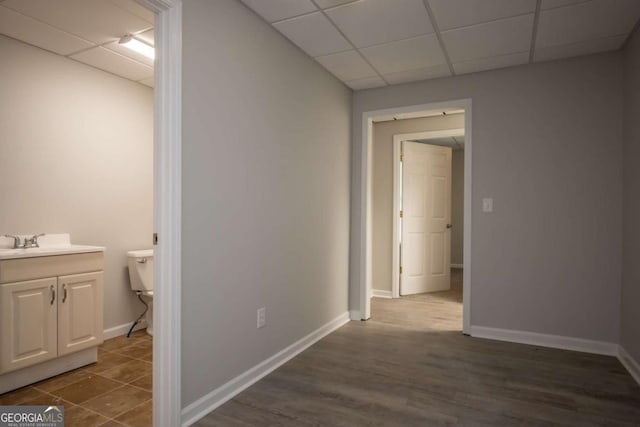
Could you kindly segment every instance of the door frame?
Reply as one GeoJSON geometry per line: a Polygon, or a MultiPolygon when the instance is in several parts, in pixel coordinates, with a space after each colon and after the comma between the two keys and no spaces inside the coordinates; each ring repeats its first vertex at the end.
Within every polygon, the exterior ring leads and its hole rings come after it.
{"type": "Polygon", "coordinates": [[[370,302],[372,291],[372,176],[373,164],[372,153],[373,120],[377,117],[452,108],[465,110],[465,160],[464,199],[464,221],[463,302],[463,333],[470,334],[471,304],[472,293],[471,274],[472,263],[471,257],[472,179],[472,102],[470,98],[464,99],[368,111],[362,112],[362,145],[360,154],[361,168],[361,186],[357,190],[360,194],[360,211],[359,220],[360,230],[359,255],[355,267],[359,272],[359,282],[354,284],[358,288],[359,315],[360,319],[365,320],[370,318],[371,306],[370,302]]]}
{"type": "Polygon", "coordinates": [[[155,48],[156,56],[154,69],[154,231],[158,237],[154,252],[154,311],[153,315],[154,329],[153,352],[153,425],[157,427],[173,427],[182,425],[181,376],[181,199],[182,75],[182,0],[135,0],[155,13],[155,48]]]}
{"type": "Polygon", "coordinates": [[[392,234],[392,268],[391,272],[392,276],[391,280],[392,286],[392,298],[400,298],[400,293],[399,269],[400,265],[400,236],[398,232],[399,222],[399,214],[401,197],[400,184],[402,180],[400,173],[401,173],[401,146],[403,141],[426,139],[464,135],[464,128],[452,129],[411,133],[393,134],[393,202],[392,221],[393,225],[392,234]]]}

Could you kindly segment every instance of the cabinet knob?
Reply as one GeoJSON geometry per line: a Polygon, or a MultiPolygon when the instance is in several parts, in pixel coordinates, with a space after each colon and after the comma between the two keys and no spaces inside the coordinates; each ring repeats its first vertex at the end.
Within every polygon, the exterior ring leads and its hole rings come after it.
{"type": "Polygon", "coordinates": [[[53,305],[55,300],[55,288],[52,284],[50,287],[51,293],[51,298],[50,305],[53,305]]]}
{"type": "Polygon", "coordinates": [[[67,289],[66,284],[63,284],[63,298],[62,303],[65,303],[67,298],[67,289]]]}

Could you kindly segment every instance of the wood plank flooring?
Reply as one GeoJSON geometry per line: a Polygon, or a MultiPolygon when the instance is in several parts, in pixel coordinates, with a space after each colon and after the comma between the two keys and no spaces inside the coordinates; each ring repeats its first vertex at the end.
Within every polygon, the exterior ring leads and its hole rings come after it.
{"type": "Polygon", "coordinates": [[[461,334],[461,292],[459,279],[453,290],[392,300],[372,299],[372,317],[369,321],[348,323],[199,421],[196,426],[428,426],[434,425],[497,426],[525,425],[538,426],[640,426],[640,388],[616,358],[467,337],[461,334]]]}

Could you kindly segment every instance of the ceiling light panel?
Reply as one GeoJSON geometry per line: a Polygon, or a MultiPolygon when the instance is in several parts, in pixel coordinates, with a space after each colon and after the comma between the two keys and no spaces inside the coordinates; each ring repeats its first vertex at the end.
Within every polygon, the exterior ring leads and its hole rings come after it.
{"type": "Polygon", "coordinates": [[[629,34],[640,17],[640,0],[592,0],[591,1],[566,7],[542,11],[540,14],[536,42],[536,48],[542,48],[552,46],[571,44],[585,41],[629,34]]]}
{"type": "Polygon", "coordinates": [[[324,56],[317,57],[316,60],[336,76],[343,81],[347,81],[361,79],[371,77],[376,77],[377,73],[371,67],[356,51],[353,50],[324,56]]]}
{"type": "Polygon", "coordinates": [[[362,53],[369,61],[380,73],[384,74],[397,72],[420,68],[425,68],[445,64],[446,62],[435,33],[414,38],[361,49],[362,53]]]}
{"type": "Polygon", "coordinates": [[[534,17],[534,13],[517,17],[505,19],[458,29],[442,32],[443,40],[452,62],[459,62],[526,51],[530,49],[534,17]]]}
{"type": "Polygon", "coordinates": [[[152,46],[156,45],[155,44],[155,33],[153,29],[149,30],[141,33],[135,34],[135,38],[136,38],[152,46]]]}
{"type": "Polygon", "coordinates": [[[0,33],[21,41],[61,55],[65,55],[92,47],[94,44],[68,33],[4,7],[0,5],[0,33]]]}
{"type": "Polygon", "coordinates": [[[147,65],[153,67],[154,63],[154,59],[148,57],[131,49],[117,41],[104,45],[103,47],[119,54],[147,65]]]}
{"type": "Polygon", "coordinates": [[[529,51],[524,52],[506,55],[496,56],[486,58],[476,59],[468,61],[456,62],[453,65],[454,69],[457,74],[463,74],[484,71],[492,69],[496,69],[529,63],[529,51]]]}
{"type": "Polygon", "coordinates": [[[119,37],[125,34],[137,33],[150,28],[151,24],[143,19],[109,2],[102,0],[65,0],[62,7],[59,1],[43,0],[5,0],[2,5],[55,27],[94,43],[101,44],[112,41],[115,37],[119,37]]]}
{"type": "Polygon", "coordinates": [[[430,33],[434,31],[422,0],[362,0],[357,2],[326,10],[327,14],[354,45],[359,48],[390,42],[430,33]]]}
{"type": "Polygon", "coordinates": [[[242,2],[252,9],[270,23],[277,21],[312,12],[318,10],[310,0],[242,0],[242,2]]]}
{"type": "Polygon", "coordinates": [[[453,0],[429,0],[429,4],[434,14],[440,30],[445,30],[462,27],[509,17],[531,13],[535,12],[536,0],[453,0]]]}
{"type": "Polygon", "coordinates": [[[329,54],[352,49],[351,45],[336,29],[321,12],[316,12],[310,14],[278,22],[272,25],[312,57],[329,54]]]}

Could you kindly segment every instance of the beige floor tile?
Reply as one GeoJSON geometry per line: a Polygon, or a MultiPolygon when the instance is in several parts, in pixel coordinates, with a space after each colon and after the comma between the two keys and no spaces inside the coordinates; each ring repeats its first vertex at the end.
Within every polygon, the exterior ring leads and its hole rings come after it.
{"type": "Polygon", "coordinates": [[[94,373],[100,373],[109,369],[119,366],[132,360],[134,360],[123,355],[117,353],[111,352],[104,352],[106,353],[99,354],[97,363],[88,366],[84,368],[87,371],[94,373]]]}
{"type": "Polygon", "coordinates": [[[103,415],[109,418],[113,418],[130,410],[150,399],[151,399],[151,392],[135,387],[128,385],[113,390],[83,403],[83,406],[87,408],[103,415]]]}
{"type": "Polygon", "coordinates": [[[14,391],[10,392],[0,395],[0,405],[18,405],[23,403],[23,402],[39,398],[45,393],[36,389],[31,386],[27,386],[14,391]]]}
{"type": "Polygon", "coordinates": [[[150,400],[143,404],[131,410],[126,413],[116,417],[116,421],[122,422],[124,424],[131,427],[151,427],[153,418],[152,409],[152,401],[150,400]]]}
{"type": "Polygon", "coordinates": [[[82,380],[52,392],[55,396],[59,396],[68,401],[75,404],[79,404],[102,394],[110,391],[123,385],[122,384],[98,375],[94,375],[84,380],[82,380]]]}
{"type": "Polygon", "coordinates": [[[61,388],[76,382],[89,378],[93,374],[82,368],[80,369],[74,370],[37,383],[32,386],[38,389],[45,392],[50,392],[61,388]]]}
{"type": "Polygon", "coordinates": [[[96,427],[101,425],[108,421],[106,417],[79,406],[75,406],[68,410],[65,410],[64,414],[65,418],[65,427],[96,427]]]}
{"type": "Polygon", "coordinates": [[[152,391],[152,382],[153,376],[154,375],[150,374],[137,379],[137,380],[131,382],[130,384],[144,389],[150,391],[152,391]]]}
{"type": "Polygon", "coordinates": [[[105,371],[101,372],[101,376],[125,383],[128,383],[142,377],[152,373],[152,364],[141,360],[133,360],[105,371]]]}

